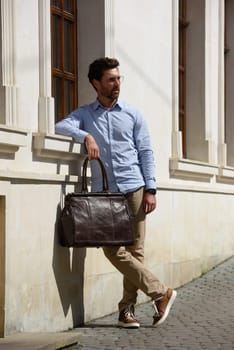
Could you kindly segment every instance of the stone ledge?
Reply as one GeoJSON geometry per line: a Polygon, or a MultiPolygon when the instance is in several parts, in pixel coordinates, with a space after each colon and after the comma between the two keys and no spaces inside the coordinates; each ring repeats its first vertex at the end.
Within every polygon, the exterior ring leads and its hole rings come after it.
{"type": "Polygon", "coordinates": [[[69,160],[76,160],[81,157],[84,157],[84,152],[82,152],[82,145],[77,143],[72,140],[72,138],[58,135],[51,134],[47,134],[35,133],[33,136],[33,147],[35,154],[39,157],[45,158],[49,158],[69,160]]]}
{"type": "Polygon", "coordinates": [[[198,181],[210,182],[211,178],[217,175],[218,175],[218,166],[200,162],[196,161],[193,161],[185,159],[176,159],[171,158],[169,162],[170,173],[171,177],[173,177],[198,181]]]}
{"type": "Polygon", "coordinates": [[[219,182],[229,184],[234,184],[234,168],[230,167],[220,167],[219,169],[219,173],[217,177],[217,182],[219,182]]]}
{"type": "Polygon", "coordinates": [[[40,173],[26,172],[3,170],[0,169],[0,179],[14,181],[31,182],[37,182],[58,183],[62,183],[66,182],[68,184],[75,184],[79,182],[79,176],[75,175],[63,174],[52,174],[40,173]]]}
{"type": "Polygon", "coordinates": [[[72,332],[57,332],[59,333],[53,332],[43,333],[20,333],[4,337],[6,338],[0,338],[0,350],[56,350],[71,346],[77,344],[80,338],[80,334],[72,332]]]}
{"type": "Polygon", "coordinates": [[[19,149],[21,147],[25,147],[27,144],[27,140],[28,132],[26,131],[16,129],[12,127],[8,127],[4,125],[0,125],[0,153],[12,154],[16,153],[19,149]]]}

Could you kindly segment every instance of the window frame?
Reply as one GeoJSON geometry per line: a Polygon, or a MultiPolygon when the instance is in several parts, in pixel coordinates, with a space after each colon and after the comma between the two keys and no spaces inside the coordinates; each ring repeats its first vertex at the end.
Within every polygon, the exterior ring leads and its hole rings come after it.
{"type": "Polygon", "coordinates": [[[72,0],[71,5],[72,11],[70,12],[66,11],[65,6],[65,1],[61,0],[57,1],[58,5],[59,6],[55,6],[53,0],[51,0],[51,70],[51,76],[52,96],[54,97],[55,109],[55,122],[56,122],[64,118],[67,113],[77,108],[78,100],[78,71],[77,66],[78,64],[77,57],[77,0],[72,0]],[[71,71],[67,71],[65,65],[65,23],[67,20],[71,25],[71,71]],[[59,49],[59,58],[60,66],[58,67],[54,66],[55,44],[55,40],[53,28],[55,16],[59,19],[59,28],[58,41],[60,46],[59,49]],[[70,106],[66,109],[65,96],[65,82],[68,82],[72,84],[71,93],[70,98],[71,96],[70,106]],[[60,87],[60,96],[57,96],[56,92],[56,88],[55,79],[60,79],[59,89],[60,87]]]}

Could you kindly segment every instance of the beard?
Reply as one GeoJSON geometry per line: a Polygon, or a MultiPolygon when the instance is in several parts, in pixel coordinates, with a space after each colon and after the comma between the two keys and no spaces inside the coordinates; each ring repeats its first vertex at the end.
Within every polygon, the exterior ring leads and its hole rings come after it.
{"type": "Polygon", "coordinates": [[[103,90],[101,93],[102,96],[112,101],[116,100],[119,96],[120,90],[118,89],[112,89],[111,91],[103,90]]]}

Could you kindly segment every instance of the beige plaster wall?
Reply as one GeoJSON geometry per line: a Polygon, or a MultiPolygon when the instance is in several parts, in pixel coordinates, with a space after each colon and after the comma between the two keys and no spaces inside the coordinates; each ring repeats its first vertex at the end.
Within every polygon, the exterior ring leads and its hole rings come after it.
{"type": "MultiPolygon", "coordinates": [[[[66,329],[85,321],[99,317],[117,310],[117,304],[121,297],[122,289],[122,277],[106,259],[101,249],[92,248],[88,249],[71,249],[59,247],[56,225],[60,201],[60,186],[52,184],[13,184],[7,196],[8,208],[7,218],[6,283],[5,318],[7,334],[22,331],[48,331],[66,329]]],[[[197,277],[233,254],[234,249],[233,234],[233,224],[229,209],[234,207],[234,198],[230,195],[180,191],[171,191],[159,190],[158,197],[158,208],[154,213],[149,215],[147,222],[146,255],[145,262],[149,269],[157,275],[160,280],[173,287],[177,287],[197,277]]],[[[150,299],[139,292],[139,303],[150,299]]]]}

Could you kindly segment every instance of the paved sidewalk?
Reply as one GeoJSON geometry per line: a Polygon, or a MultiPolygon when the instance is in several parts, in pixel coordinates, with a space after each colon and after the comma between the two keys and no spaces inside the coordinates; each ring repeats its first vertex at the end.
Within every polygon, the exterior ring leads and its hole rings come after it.
{"type": "Polygon", "coordinates": [[[169,315],[167,320],[161,325],[156,328],[151,327],[153,310],[151,302],[141,305],[136,308],[136,315],[141,323],[140,329],[131,329],[133,330],[120,329],[116,327],[117,313],[111,315],[88,323],[84,327],[71,331],[81,334],[80,345],[73,348],[78,350],[162,350],[166,349],[177,350],[198,350],[202,349],[223,350],[234,350],[234,257],[233,257],[198,279],[178,289],[178,296],[169,315]]]}

